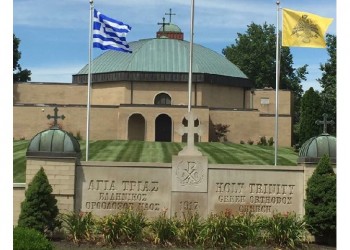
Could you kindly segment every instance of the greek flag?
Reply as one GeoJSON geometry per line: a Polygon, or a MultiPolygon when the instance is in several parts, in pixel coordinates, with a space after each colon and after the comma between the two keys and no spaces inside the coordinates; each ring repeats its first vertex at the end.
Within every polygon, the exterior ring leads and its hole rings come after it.
{"type": "Polygon", "coordinates": [[[94,8],[93,29],[93,48],[99,48],[103,50],[112,49],[110,50],[115,50],[132,53],[131,49],[126,41],[126,37],[127,33],[131,30],[130,26],[114,19],[108,17],[102,14],[95,9],[94,8]]]}

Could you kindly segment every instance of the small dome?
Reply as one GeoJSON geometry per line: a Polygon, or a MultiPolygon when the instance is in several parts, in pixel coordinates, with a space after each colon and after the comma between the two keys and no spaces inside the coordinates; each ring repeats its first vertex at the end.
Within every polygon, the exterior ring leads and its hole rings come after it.
{"type": "Polygon", "coordinates": [[[166,24],[168,25],[164,25],[164,31],[162,26],[161,28],[160,26],[159,32],[177,32],[181,33],[182,32],[181,30],[177,25],[173,24],[166,24]]]}
{"type": "Polygon", "coordinates": [[[46,130],[39,133],[32,138],[29,144],[27,151],[27,156],[55,156],[53,157],[61,156],[63,157],[76,156],[80,157],[81,153],[80,146],[79,142],[71,135],[67,132],[56,128],[51,128],[53,129],[46,130]]]}
{"type": "Polygon", "coordinates": [[[336,161],[336,138],[326,133],[324,134],[319,135],[321,136],[313,137],[311,138],[304,143],[300,149],[299,154],[298,162],[305,162],[318,163],[321,157],[326,154],[330,157],[331,162],[335,163],[336,161]]]}

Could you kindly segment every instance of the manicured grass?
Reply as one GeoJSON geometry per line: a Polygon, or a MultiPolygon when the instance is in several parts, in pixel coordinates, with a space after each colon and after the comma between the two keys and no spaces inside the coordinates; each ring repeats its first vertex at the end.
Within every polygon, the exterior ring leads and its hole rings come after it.
{"type": "MultiPolygon", "coordinates": [[[[163,142],[118,141],[90,141],[89,146],[89,161],[108,161],[131,162],[163,162],[170,163],[172,160],[172,155],[177,155],[180,150],[186,145],[185,143],[163,142]]],[[[198,148],[208,159],[209,163],[214,164],[240,164],[263,165],[274,165],[274,147],[244,144],[240,144],[213,142],[201,143],[196,144],[198,148]]],[[[22,141],[14,141],[13,146],[13,182],[25,182],[25,155],[29,141],[20,140],[22,141]]],[[[279,148],[278,153],[278,165],[287,165],[292,166],[296,165],[298,154],[291,148],[279,148]]],[[[79,141],[81,148],[82,155],[81,160],[85,162],[85,154],[86,146],[85,141],[79,141]]]]}
{"type": "Polygon", "coordinates": [[[14,141],[13,144],[13,182],[16,183],[21,183],[25,182],[26,157],[25,157],[29,141],[23,140],[19,140],[21,141],[14,141]]]}

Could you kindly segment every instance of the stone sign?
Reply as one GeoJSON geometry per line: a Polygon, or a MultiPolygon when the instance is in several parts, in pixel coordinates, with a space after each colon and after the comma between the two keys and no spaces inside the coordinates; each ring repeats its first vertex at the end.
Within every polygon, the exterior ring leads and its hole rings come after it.
{"type": "Polygon", "coordinates": [[[209,214],[229,210],[235,214],[244,213],[250,213],[270,216],[276,212],[295,212],[303,215],[304,185],[304,171],[298,166],[288,167],[233,165],[209,165],[206,157],[174,156],[173,163],[161,167],[157,166],[153,167],[137,166],[137,163],[125,163],[120,166],[101,166],[93,163],[83,166],[77,166],[76,173],[75,209],[87,212],[92,212],[96,215],[101,216],[112,214],[127,208],[142,209],[149,218],[157,216],[163,211],[168,211],[168,215],[181,215],[188,212],[196,212],[204,218],[209,214]]]}
{"type": "Polygon", "coordinates": [[[112,214],[127,208],[140,209],[144,211],[147,216],[152,217],[156,216],[164,209],[170,208],[171,200],[171,181],[171,172],[169,168],[158,168],[154,169],[150,168],[120,167],[78,167],[77,171],[78,176],[77,181],[78,185],[77,190],[76,208],[81,211],[92,212],[100,217],[108,214],[112,214]]]}
{"type": "Polygon", "coordinates": [[[276,212],[295,212],[298,214],[303,214],[303,209],[304,181],[302,172],[294,171],[270,171],[255,169],[249,172],[249,169],[241,170],[235,169],[231,170],[225,169],[210,169],[209,173],[208,188],[208,212],[214,212],[223,211],[228,209],[235,213],[244,213],[248,212],[257,214],[270,215],[276,212]]]}

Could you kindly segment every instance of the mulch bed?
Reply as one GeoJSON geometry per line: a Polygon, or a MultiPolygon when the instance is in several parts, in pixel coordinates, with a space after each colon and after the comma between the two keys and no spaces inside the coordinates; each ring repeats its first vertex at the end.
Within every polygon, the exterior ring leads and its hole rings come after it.
{"type": "MultiPolygon", "coordinates": [[[[140,249],[138,250],[155,249],[174,249],[178,250],[195,249],[193,248],[181,248],[173,246],[165,246],[167,247],[152,244],[148,242],[123,245],[121,244],[114,248],[106,246],[101,246],[84,243],[84,244],[77,245],[70,241],[62,240],[58,240],[52,242],[55,249],[60,250],[107,250],[114,249],[131,250],[140,249]]],[[[299,249],[320,250],[336,250],[336,247],[332,246],[328,246],[315,244],[309,244],[304,247],[299,249]]],[[[241,248],[244,250],[278,250],[282,248],[271,247],[249,247],[241,248]]]]}

